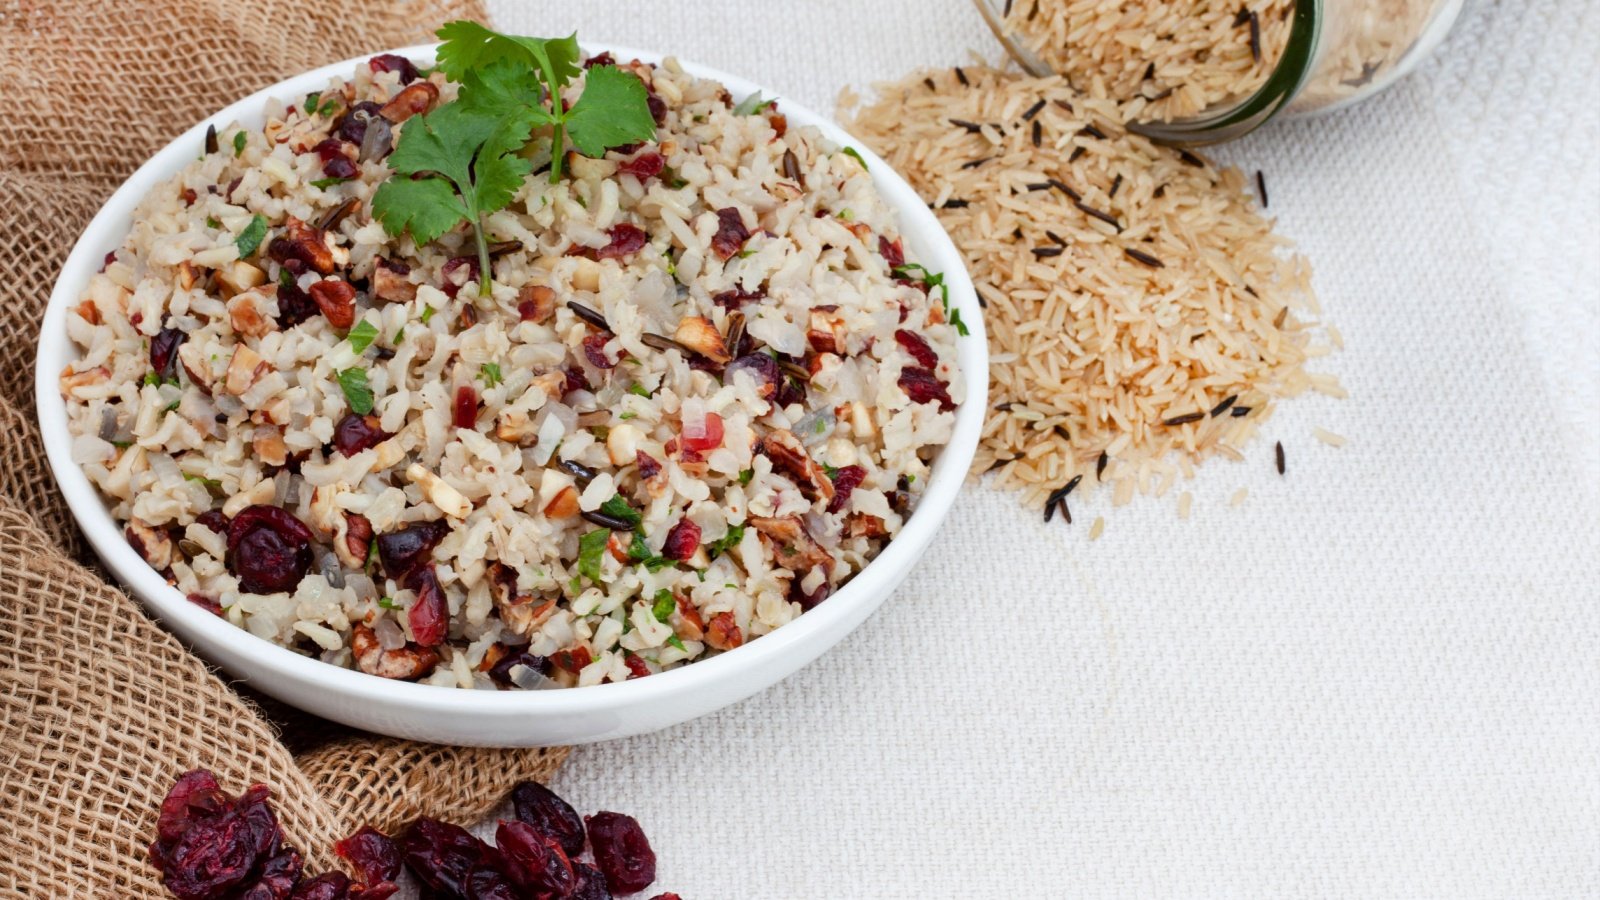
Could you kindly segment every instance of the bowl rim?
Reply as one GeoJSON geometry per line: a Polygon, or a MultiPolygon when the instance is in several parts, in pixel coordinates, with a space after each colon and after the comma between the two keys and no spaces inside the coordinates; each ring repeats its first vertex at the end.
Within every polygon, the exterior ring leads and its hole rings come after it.
{"type": "MultiPolygon", "coordinates": [[[[287,102],[336,78],[348,79],[356,66],[381,53],[395,53],[414,60],[434,60],[438,43],[424,43],[345,59],[281,80],[231,104],[190,127],[147,160],[110,196],[76,241],[53,286],[40,326],[35,369],[35,393],[38,422],[52,472],[74,517],[96,553],[128,591],[171,628],[202,635],[213,643],[209,661],[231,670],[234,655],[253,668],[284,673],[288,678],[362,701],[400,705],[414,712],[551,715],[613,711],[694,691],[794,652],[865,604],[869,615],[927,548],[950,511],[974,457],[987,401],[987,348],[982,312],[965,262],[937,218],[905,180],[869,148],[826,117],[753,82],[710,67],[679,61],[685,73],[720,82],[738,96],[758,91],[779,101],[792,123],[817,127],[831,143],[854,148],[862,157],[878,191],[894,209],[902,238],[917,249],[918,258],[944,272],[952,306],[960,311],[970,333],[957,339],[957,362],[966,380],[966,398],[958,405],[951,439],[941,448],[919,506],[893,541],[825,602],[771,632],[736,649],[644,678],[575,688],[529,691],[484,691],[385,679],[295,653],[190,603],[135,553],[81,467],[72,460],[65,400],[58,391],[60,368],[78,355],[66,335],[66,316],[97,269],[106,247],[118,247],[132,225],[132,212],[151,190],[186,165],[208,126],[260,122],[265,104],[273,98],[287,102]]],[[[660,64],[666,56],[599,41],[582,41],[583,51],[660,64]]]]}

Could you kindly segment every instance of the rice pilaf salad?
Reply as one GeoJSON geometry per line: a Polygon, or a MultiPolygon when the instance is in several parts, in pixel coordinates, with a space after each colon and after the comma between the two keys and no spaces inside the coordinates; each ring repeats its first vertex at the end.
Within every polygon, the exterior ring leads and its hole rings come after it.
{"type": "Polygon", "coordinates": [[[857,574],[904,526],[965,391],[938,276],[907,260],[892,208],[879,196],[860,157],[808,127],[789,127],[777,105],[686,74],[671,58],[658,65],[579,56],[576,41],[512,38],[453,22],[433,71],[382,55],[292,105],[270,103],[264,130],[232,125],[209,134],[204,154],[142,201],[131,231],[68,317],[68,333],[83,357],[61,374],[77,461],[105,497],[134,549],[189,599],[258,636],[330,663],[389,678],[485,689],[589,685],[640,677],[737,647],[791,621],[857,574]]]}

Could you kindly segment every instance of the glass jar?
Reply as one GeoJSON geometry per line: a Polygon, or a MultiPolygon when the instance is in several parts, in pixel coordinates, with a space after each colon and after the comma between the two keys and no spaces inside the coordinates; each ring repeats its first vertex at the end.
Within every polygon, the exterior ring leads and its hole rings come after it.
{"type": "MultiPolygon", "coordinates": [[[[1400,79],[1434,51],[1475,0],[1296,0],[1280,7],[1285,21],[1270,32],[1283,46],[1272,48],[1257,78],[1237,77],[1248,89],[1208,99],[1203,109],[1169,118],[1143,115],[1143,102],[1130,109],[1131,129],[1158,141],[1187,146],[1212,144],[1238,138],[1276,117],[1306,115],[1335,110],[1374,95],[1400,79]]],[[[1069,0],[1023,0],[995,5],[1000,0],[973,0],[984,19],[1009,54],[1029,75],[1052,75],[1052,66],[1029,46],[1040,46],[1026,31],[1043,14],[1048,22],[1052,3],[1065,10],[1069,0]]],[[[1262,57],[1261,41],[1267,26],[1245,6],[1239,6],[1231,25],[1246,32],[1258,62],[1262,57]]],[[[1084,27],[1083,33],[1100,40],[1115,16],[1084,27]]],[[[1121,35],[1119,47],[1133,46],[1146,36],[1135,34],[1121,35]]],[[[1075,46],[1068,40],[1059,52],[1071,54],[1075,46]]],[[[1162,98],[1136,95],[1131,100],[1155,101],[1162,98]]]]}

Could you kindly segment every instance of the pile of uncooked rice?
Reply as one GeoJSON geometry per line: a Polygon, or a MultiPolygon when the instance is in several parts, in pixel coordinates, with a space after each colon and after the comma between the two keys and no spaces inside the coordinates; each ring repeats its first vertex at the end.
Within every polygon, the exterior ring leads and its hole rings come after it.
{"type": "Polygon", "coordinates": [[[134,548],[194,602],[261,637],[334,664],[385,677],[477,688],[587,685],[644,676],[744,644],[793,620],[859,572],[899,531],[916,504],[963,395],[953,328],[927,285],[909,275],[894,216],[857,157],[763,103],[736,104],[722,85],[689,77],[676,63],[626,65],[651,91],[656,140],[569,163],[569,177],[550,183],[548,137],[527,149],[537,164],[507,208],[488,215],[493,289],[481,295],[472,233],[461,227],[424,246],[388,235],[369,213],[394,139],[420,113],[456,96],[456,85],[388,55],[292,105],[271,104],[265,130],[230,126],[212,135],[205,153],[142,201],[132,229],[67,320],[82,357],[61,374],[77,460],[106,497],[134,548]]]}
{"type": "Polygon", "coordinates": [[[1048,505],[1078,484],[1110,483],[1118,506],[1138,493],[1161,496],[1208,457],[1238,457],[1279,399],[1311,390],[1342,396],[1336,377],[1306,372],[1305,362],[1340,345],[1337,331],[1318,328],[1308,265],[1257,211],[1241,172],[1217,167],[1194,153],[1159,147],[1122,129],[1111,101],[1088,99],[1059,77],[1040,80],[983,68],[918,74],[879,89],[878,99],[854,115],[853,130],[912,182],[962,249],[984,305],[991,352],[991,408],[974,471],[997,471],[999,485],[1024,490],[1029,504],[1048,505]]]}

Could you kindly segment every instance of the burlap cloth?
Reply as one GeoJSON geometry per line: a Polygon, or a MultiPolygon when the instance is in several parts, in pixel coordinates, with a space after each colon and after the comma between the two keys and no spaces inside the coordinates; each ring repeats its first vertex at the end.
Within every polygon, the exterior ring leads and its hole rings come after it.
{"type": "Polygon", "coordinates": [[[48,471],[33,415],[32,370],[38,322],[51,286],[71,245],[107,195],[158,148],[206,114],[283,77],[353,55],[424,41],[444,20],[485,17],[476,0],[419,0],[382,4],[294,0],[69,0],[0,0],[0,336],[0,702],[0,895],[6,897],[113,898],[166,896],[145,857],[160,799],[181,770],[208,767],[234,792],[257,780],[271,785],[289,838],[307,854],[309,872],[333,868],[331,842],[365,823],[390,829],[422,812],[457,821],[474,822],[494,808],[514,781],[547,778],[565,757],[565,750],[502,751],[440,747],[354,734],[239,693],[148,618],[141,607],[86,564],[83,543],[48,471]]]}

